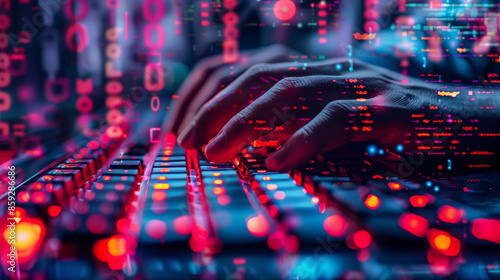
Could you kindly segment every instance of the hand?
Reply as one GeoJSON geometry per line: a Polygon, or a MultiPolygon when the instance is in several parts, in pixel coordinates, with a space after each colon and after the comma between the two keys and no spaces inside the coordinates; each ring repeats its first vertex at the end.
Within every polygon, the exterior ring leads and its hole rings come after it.
{"type": "Polygon", "coordinates": [[[239,61],[233,64],[224,64],[222,55],[215,56],[204,59],[197,64],[178,91],[179,99],[175,101],[171,107],[173,108],[166,120],[168,121],[164,126],[167,132],[176,134],[184,129],[189,122],[186,120],[192,120],[194,116],[201,106],[217,94],[223,87],[231,82],[253,65],[261,63],[270,63],[291,61],[290,55],[299,55],[296,51],[290,49],[282,45],[277,44],[263,48],[240,53],[240,57],[239,61]]]}
{"type": "Polygon", "coordinates": [[[205,149],[208,159],[214,162],[224,162],[229,161],[255,140],[267,141],[274,140],[280,148],[266,159],[266,165],[269,170],[288,171],[313,158],[316,154],[337,148],[350,141],[372,141],[382,146],[396,145],[411,122],[410,116],[430,104],[435,104],[435,90],[425,83],[411,79],[405,85],[400,82],[405,78],[396,73],[355,60],[339,59],[310,63],[306,67],[292,63],[262,64],[253,66],[205,104],[193,118],[190,117],[184,121],[191,122],[178,138],[180,145],[186,148],[199,148],[215,136],[205,149]],[[353,72],[349,71],[352,62],[353,72]]]}

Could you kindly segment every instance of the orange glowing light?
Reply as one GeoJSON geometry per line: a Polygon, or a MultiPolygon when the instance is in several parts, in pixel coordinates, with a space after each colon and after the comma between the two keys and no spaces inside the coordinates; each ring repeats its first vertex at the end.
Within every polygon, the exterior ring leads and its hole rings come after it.
{"type": "Polygon", "coordinates": [[[376,196],[372,194],[371,194],[365,199],[364,203],[367,208],[374,210],[379,208],[380,206],[380,199],[376,196]]]}
{"type": "Polygon", "coordinates": [[[124,255],[126,252],[126,242],[125,238],[121,235],[115,235],[109,239],[107,246],[108,251],[110,255],[115,256],[115,257],[124,255]]]}
{"type": "Polygon", "coordinates": [[[265,217],[259,215],[251,218],[247,220],[247,227],[250,233],[253,235],[257,237],[264,237],[268,235],[269,231],[269,225],[265,217]]]}
{"type": "Polygon", "coordinates": [[[37,191],[32,193],[32,201],[35,203],[40,204],[44,202],[46,198],[45,193],[41,191],[37,191]]]}
{"type": "MultiPolygon", "coordinates": [[[[18,259],[19,263],[25,263],[31,259],[35,255],[39,248],[41,244],[45,234],[45,227],[43,223],[40,219],[30,219],[32,218],[24,218],[16,224],[16,240],[18,259]]],[[[4,232],[4,239],[8,242],[10,235],[10,227],[7,227],[4,232]]]]}
{"type": "Polygon", "coordinates": [[[100,261],[105,262],[107,261],[107,256],[108,252],[107,248],[108,244],[108,239],[102,239],[97,241],[93,244],[92,249],[93,253],[96,259],[100,261]]]}
{"type": "Polygon", "coordinates": [[[402,186],[400,183],[394,182],[390,182],[389,181],[388,186],[391,190],[401,190],[402,186]]]}
{"type": "Polygon", "coordinates": [[[213,175],[211,176],[217,177],[221,176],[221,173],[219,172],[215,172],[211,174],[213,175]]]}
{"type": "Polygon", "coordinates": [[[156,178],[159,180],[163,180],[161,181],[167,180],[167,177],[165,176],[160,176],[156,178]]]}
{"type": "Polygon", "coordinates": [[[152,197],[154,201],[162,201],[166,199],[167,198],[167,194],[163,191],[154,191],[152,197]]]}
{"type": "Polygon", "coordinates": [[[225,183],[224,182],[222,179],[217,179],[213,181],[213,184],[217,185],[221,185],[225,183]]]}
{"type": "Polygon", "coordinates": [[[434,229],[430,229],[427,233],[427,238],[432,247],[436,250],[448,256],[455,256],[459,254],[460,250],[460,243],[458,239],[452,236],[448,233],[440,230],[434,229]]]}
{"type": "Polygon", "coordinates": [[[265,181],[270,181],[271,179],[271,177],[269,176],[264,176],[263,179],[265,181]]]}
{"type": "Polygon", "coordinates": [[[52,217],[56,217],[60,214],[61,210],[62,210],[60,206],[54,205],[52,205],[48,207],[48,214],[52,217]]]}
{"type": "Polygon", "coordinates": [[[275,184],[267,184],[266,188],[271,191],[273,191],[277,189],[279,187],[275,184]]]}
{"type": "Polygon", "coordinates": [[[29,193],[28,193],[24,191],[20,192],[19,191],[18,198],[19,202],[24,203],[29,201],[30,200],[30,196],[29,193]]]}
{"type": "Polygon", "coordinates": [[[223,187],[214,187],[213,189],[213,193],[216,195],[221,195],[226,193],[226,189],[223,187]]]}
{"type": "Polygon", "coordinates": [[[166,190],[170,189],[170,184],[166,183],[157,183],[153,185],[154,190],[155,189],[159,189],[166,190]]]}

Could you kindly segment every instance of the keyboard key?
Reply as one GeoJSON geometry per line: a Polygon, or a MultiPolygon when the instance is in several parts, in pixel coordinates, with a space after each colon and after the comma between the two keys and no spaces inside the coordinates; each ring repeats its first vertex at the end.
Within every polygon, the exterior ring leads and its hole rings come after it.
{"type": "Polygon", "coordinates": [[[112,162],[110,166],[110,169],[138,169],[140,174],[144,173],[143,172],[143,166],[140,160],[116,160],[112,162]]]}

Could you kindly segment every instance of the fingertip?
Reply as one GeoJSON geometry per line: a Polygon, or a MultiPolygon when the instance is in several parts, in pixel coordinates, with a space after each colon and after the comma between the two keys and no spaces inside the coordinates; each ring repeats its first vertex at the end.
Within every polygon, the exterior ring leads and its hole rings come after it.
{"type": "Polygon", "coordinates": [[[287,154],[285,148],[282,147],[282,148],[278,150],[272,154],[265,160],[266,168],[270,171],[276,171],[281,172],[288,171],[287,168],[287,154]]]}
{"type": "Polygon", "coordinates": [[[177,139],[178,144],[182,147],[186,149],[195,149],[199,147],[196,147],[195,138],[195,133],[196,129],[194,123],[191,123],[189,126],[180,133],[177,139]]]}

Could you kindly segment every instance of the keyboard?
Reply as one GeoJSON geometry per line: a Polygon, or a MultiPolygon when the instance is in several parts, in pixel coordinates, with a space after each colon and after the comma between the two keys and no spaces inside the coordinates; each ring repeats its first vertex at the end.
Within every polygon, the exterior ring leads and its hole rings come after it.
{"type": "MultiPolygon", "coordinates": [[[[163,143],[146,145],[129,141],[101,143],[93,141],[76,153],[63,156],[35,174],[16,189],[16,222],[18,270],[14,278],[25,279],[214,279],[373,279],[385,278],[426,279],[455,277],[493,279],[500,278],[500,218],[499,173],[494,171],[458,176],[439,174],[405,179],[387,176],[386,167],[372,157],[345,155],[321,155],[299,168],[287,173],[269,172],[264,163],[267,151],[246,149],[230,163],[218,164],[209,162],[201,151],[182,149],[175,144],[175,137],[168,136],[163,143]]],[[[7,218],[8,194],[3,193],[0,214],[7,218]]],[[[2,246],[3,263],[9,260],[7,246],[2,246]]],[[[2,276],[12,280],[12,274],[4,267],[2,276]]],[[[3,243],[7,242],[9,231],[5,230],[3,243]]]]}

